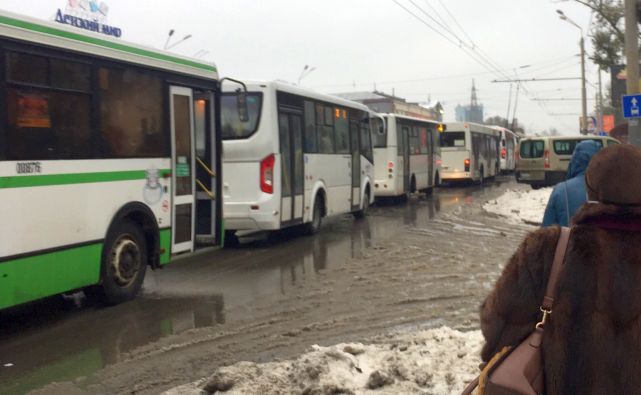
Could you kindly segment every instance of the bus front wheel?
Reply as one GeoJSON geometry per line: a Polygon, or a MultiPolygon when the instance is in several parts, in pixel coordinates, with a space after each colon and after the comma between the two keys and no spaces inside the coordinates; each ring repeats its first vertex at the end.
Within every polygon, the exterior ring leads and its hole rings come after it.
{"type": "Polygon", "coordinates": [[[101,282],[87,291],[88,296],[93,297],[106,304],[113,305],[134,299],[139,292],[145,275],[147,264],[147,251],[146,240],[142,231],[135,223],[128,221],[123,221],[112,228],[108,234],[103,249],[101,269],[101,282]]]}

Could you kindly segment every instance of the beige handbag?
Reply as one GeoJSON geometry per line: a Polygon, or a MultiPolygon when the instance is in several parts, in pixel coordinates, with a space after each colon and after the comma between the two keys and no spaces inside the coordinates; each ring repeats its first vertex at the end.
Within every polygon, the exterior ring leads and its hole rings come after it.
{"type": "Polygon", "coordinates": [[[552,266],[544,298],[540,309],[542,313],[542,319],[535,327],[532,333],[516,347],[505,347],[490,360],[483,370],[480,376],[476,379],[463,391],[462,395],[470,395],[478,387],[477,395],[542,395],[545,391],[545,381],[541,346],[545,323],[552,311],[553,302],[556,295],[556,285],[564,260],[571,229],[563,227],[558,241],[552,266]]]}

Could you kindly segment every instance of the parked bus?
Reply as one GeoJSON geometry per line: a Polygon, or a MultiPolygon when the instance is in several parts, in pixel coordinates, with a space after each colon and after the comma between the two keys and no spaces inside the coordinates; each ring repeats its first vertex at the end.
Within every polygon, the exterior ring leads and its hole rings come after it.
{"type": "Polygon", "coordinates": [[[246,122],[241,121],[237,110],[238,92],[230,90],[223,93],[221,103],[222,118],[224,190],[224,215],[226,234],[229,242],[237,242],[236,231],[276,230],[295,225],[303,225],[308,234],[316,233],[320,229],[322,217],[352,212],[356,217],[363,216],[374,197],[372,186],[374,171],[368,108],[357,103],[278,82],[247,82],[247,96],[248,116],[246,122]]]}
{"type": "Polygon", "coordinates": [[[220,181],[220,140],[217,126],[218,76],[215,66],[54,23],[50,23],[3,12],[0,16],[0,94],[4,99],[0,105],[0,211],[0,309],[61,293],[82,289],[111,305],[132,299],[140,289],[147,266],[157,268],[168,263],[174,254],[190,252],[201,246],[212,246],[218,242],[221,222],[220,181]]]}
{"type": "Polygon", "coordinates": [[[483,183],[486,178],[493,177],[499,173],[500,161],[499,151],[500,139],[500,132],[490,127],[473,123],[461,122],[447,123],[447,130],[441,135],[442,181],[460,181],[464,180],[483,183]]]}
{"type": "Polygon", "coordinates": [[[515,133],[506,128],[498,126],[492,126],[492,128],[500,132],[500,172],[504,174],[514,172],[516,165],[518,141],[519,139],[515,133]]]}
{"type": "Polygon", "coordinates": [[[444,130],[443,123],[396,114],[380,114],[372,119],[377,126],[373,127],[374,155],[374,160],[376,164],[375,183],[375,196],[380,197],[395,197],[402,196],[419,191],[429,191],[439,184],[441,159],[439,145],[439,132],[444,130]]]}

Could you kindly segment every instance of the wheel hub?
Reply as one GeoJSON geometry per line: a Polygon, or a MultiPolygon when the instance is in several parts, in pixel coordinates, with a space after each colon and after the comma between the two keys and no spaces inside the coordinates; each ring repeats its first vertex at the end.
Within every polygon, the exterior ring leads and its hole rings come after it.
{"type": "Polygon", "coordinates": [[[135,279],[136,275],[140,269],[141,261],[141,254],[138,246],[133,240],[126,236],[122,236],[115,244],[110,258],[110,266],[114,279],[119,286],[127,286],[135,279]]]}

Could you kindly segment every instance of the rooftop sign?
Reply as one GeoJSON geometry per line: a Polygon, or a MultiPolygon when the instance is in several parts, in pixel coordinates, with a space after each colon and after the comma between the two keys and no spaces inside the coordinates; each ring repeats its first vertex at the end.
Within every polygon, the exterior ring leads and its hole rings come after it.
{"type": "Polygon", "coordinates": [[[107,15],[109,11],[109,7],[104,1],[99,3],[97,0],[68,0],[64,10],[58,9],[54,20],[59,23],[73,26],[82,29],[99,33],[118,38],[122,36],[122,30],[117,27],[111,26],[107,24],[107,15]]]}

